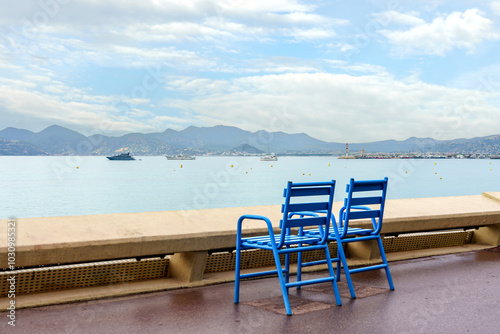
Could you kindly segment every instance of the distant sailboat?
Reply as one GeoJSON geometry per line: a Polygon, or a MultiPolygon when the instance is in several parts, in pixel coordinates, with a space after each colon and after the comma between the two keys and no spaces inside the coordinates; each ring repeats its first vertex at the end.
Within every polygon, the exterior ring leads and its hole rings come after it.
{"type": "Polygon", "coordinates": [[[194,156],[179,154],[178,155],[172,156],[166,156],[168,160],[195,160],[195,158],[194,156]]]}
{"type": "Polygon", "coordinates": [[[277,155],[273,153],[273,154],[263,156],[259,159],[262,161],[276,161],[278,160],[277,155]]]}
{"type": "Polygon", "coordinates": [[[274,153],[269,153],[269,134],[268,132],[267,149],[267,155],[261,157],[260,160],[263,161],[277,161],[278,159],[276,154],[274,153]]]}

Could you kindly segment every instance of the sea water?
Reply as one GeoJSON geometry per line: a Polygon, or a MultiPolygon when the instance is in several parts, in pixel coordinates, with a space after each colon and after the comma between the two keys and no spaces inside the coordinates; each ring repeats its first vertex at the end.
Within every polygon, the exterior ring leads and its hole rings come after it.
{"type": "Polygon", "coordinates": [[[136,157],[136,161],[110,161],[104,157],[76,156],[39,157],[1,156],[0,161],[0,218],[17,218],[176,210],[186,210],[280,204],[287,181],[301,182],[333,180],[337,181],[335,200],[340,202],[345,194],[345,187],[350,178],[361,179],[378,179],[387,176],[389,180],[388,199],[475,195],[490,191],[500,191],[500,160],[478,159],[383,159],[379,160],[349,159],[339,159],[335,157],[279,157],[279,161],[263,162],[257,157],[198,157],[194,160],[174,161],[162,156],[136,157]]]}

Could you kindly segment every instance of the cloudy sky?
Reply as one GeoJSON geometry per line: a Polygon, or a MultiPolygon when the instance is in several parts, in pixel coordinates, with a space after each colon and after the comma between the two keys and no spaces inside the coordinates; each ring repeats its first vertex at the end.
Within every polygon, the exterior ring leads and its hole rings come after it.
{"type": "Polygon", "coordinates": [[[213,1],[113,0],[32,0],[20,1],[0,0],[0,129],[11,126],[37,132],[55,123],[86,134],[118,135],[131,132],[161,132],[168,128],[180,130],[192,125],[199,126],[229,125],[252,131],[260,130],[305,133],[322,140],[337,142],[362,142],[389,139],[402,140],[412,136],[442,139],[466,138],[500,134],[500,1],[433,1],[228,0],[213,1]]]}

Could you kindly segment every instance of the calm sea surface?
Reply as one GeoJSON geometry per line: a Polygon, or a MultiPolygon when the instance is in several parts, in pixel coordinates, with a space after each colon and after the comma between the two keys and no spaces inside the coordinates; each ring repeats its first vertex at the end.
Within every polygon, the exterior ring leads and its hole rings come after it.
{"type": "Polygon", "coordinates": [[[341,201],[345,193],[345,185],[350,178],[369,179],[389,177],[388,199],[471,195],[480,194],[487,191],[500,191],[500,160],[439,159],[435,160],[346,160],[333,157],[281,157],[275,162],[261,162],[258,157],[198,157],[193,161],[169,161],[164,156],[154,157],[137,157],[138,161],[110,161],[103,157],[19,157],[1,156],[0,161],[0,218],[17,218],[155,211],[200,209],[277,204],[282,203],[282,193],[287,181],[303,182],[308,181],[321,181],[333,179],[337,181],[335,201],[341,201]]]}

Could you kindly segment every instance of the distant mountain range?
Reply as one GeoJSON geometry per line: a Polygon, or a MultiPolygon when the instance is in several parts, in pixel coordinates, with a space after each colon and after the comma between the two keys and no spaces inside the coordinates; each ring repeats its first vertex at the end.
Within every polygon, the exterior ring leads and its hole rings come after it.
{"type": "MultiPolygon", "coordinates": [[[[0,155],[110,155],[123,152],[129,152],[134,155],[171,155],[176,154],[205,155],[237,155],[273,153],[280,155],[345,155],[345,143],[338,143],[321,141],[303,133],[297,134],[289,134],[281,132],[269,132],[263,131],[251,132],[229,126],[199,127],[191,126],[181,131],[169,129],[160,133],[132,133],[117,137],[94,135],[87,137],[77,132],[57,125],[53,125],[37,133],[26,130],[9,127],[0,131],[0,155]]],[[[349,152],[353,154],[363,150],[367,153],[424,152],[458,153],[467,154],[500,154],[500,135],[469,139],[441,140],[413,137],[403,141],[390,140],[365,143],[349,143],[349,152]]]]}

